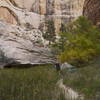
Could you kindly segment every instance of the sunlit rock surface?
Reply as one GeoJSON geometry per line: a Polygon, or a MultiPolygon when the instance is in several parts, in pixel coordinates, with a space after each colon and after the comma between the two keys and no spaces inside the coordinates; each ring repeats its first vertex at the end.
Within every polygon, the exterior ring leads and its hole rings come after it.
{"type": "Polygon", "coordinates": [[[73,20],[77,18],[77,17],[82,15],[83,9],[84,0],[0,0],[0,18],[7,21],[8,22],[14,24],[20,24],[21,26],[25,26],[25,23],[27,23],[31,25],[35,28],[40,28],[41,24],[42,24],[46,21],[44,20],[53,20],[55,25],[56,32],[59,32],[60,26],[61,28],[61,23],[66,23],[66,24],[73,20]]]}
{"type": "Polygon", "coordinates": [[[53,60],[50,50],[48,48],[44,47],[43,42],[43,40],[41,32],[35,29],[29,30],[23,29],[18,26],[8,24],[4,22],[0,21],[0,67],[5,66],[13,64],[33,64],[31,65],[38,64],[47,64],[52,63],[54,62],[54,58],[53,60]]]}
{"type": "Polygon", "coordinates": [[[81,94],[80,94],[71,88],[66,86],[65,84],[64,86],[63,79],[60,79],[57,83],[57,84],[59,88],[61,93],[64,95],[65,99],[66,100],[85,100],[83,95],[81,94]]]}
{"type": "Polygon", "coordinates": [[[35,2],[39,0],[7,0],[9,1],[15,6],[23,9],[23,8],[28,10],[29,12],[31,10],[35,2]]]}
{"type": "Polygon", "coordinates": [[[61,26],[61,22],[62,23],[66,24],[72,21],[82,15],[83,10],[84,0],[40,0],[42,1],[42,5],[39,7],[43,10],[39,13],[41,14],[45,14],[46,16],[44,17],[48,20],[53,20],[55,24],[55,28],[57,33],[58,33],[61,26]]]}
{"type": "Polygon", "coordinates": [[[14,24],[12,23],[17,24],[24,27],[25,27],[27,23],[29,25],[33,28],[37,28],[38,29],[42,21],[43,17],[44,16],[41,16],[38,14],[31,12],[30,12],[26,9],[22,9],[17,7],[13,5],[13,3],[8,0],[1,0],[0,3],[0,9],[1,13],[0,11],[1,15],[0,13],[0,19],[6,20],[4,21],[11,23],[12,24],[14,24]]]}
{"type": "Polygon", "coordinates": [[[44,39],[43,38],[41,31],[40,32],[41,26],[45,31],[45,21],[52,20],[53,20],[55,25],[56,33],[58,33],[62,23],[66,24],[75,19],[79,16],[81,16],[83,11],[83,6],[84,0],[0,0],[0,20],[3,20],[1,21],[0,22],[0,54],[2,55],[1,58],[0,58],[3,63],[0,64],[3,65],[8,64],[5,62],[10,62],[9,60],[11,59],[11,63],[16,62],[18,62],[22,64],[31,64],[48,63],[52,63],[54,62],[54,58],[53,61],[51,55],[49,48],[45,48],[44,44],[46,43],[44,39]],[[7,58],[5,61],[5,57],[7,58]]]}

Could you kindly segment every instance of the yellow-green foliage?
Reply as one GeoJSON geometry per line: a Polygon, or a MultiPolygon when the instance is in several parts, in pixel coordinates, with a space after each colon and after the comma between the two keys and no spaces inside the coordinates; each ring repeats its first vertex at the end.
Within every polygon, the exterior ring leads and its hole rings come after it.
{"type": "MultiPolygon", "coordinates": [[[[77,19],[77,20],[73,22],[68,25],[67,24],[66,31],[60,33],[61,38],[57,44],[62,44],[63,45],[59,47],[62,47],[63,47],[63,51],[58,54],[58,59],[62,62],[67,62],[65,61],[75,64],[80,64],[85,63],[87,62],[95,56],[100,55],[100,31],[96,26],[92,25],[92,24],[87,18],[83,17],[79,17],[79,19],[77,19]],[[62,38],[64,42],[60,43],[62,38]]],[[[59,48],[61,49],[62,49],[62,48],[59,48]]]]}

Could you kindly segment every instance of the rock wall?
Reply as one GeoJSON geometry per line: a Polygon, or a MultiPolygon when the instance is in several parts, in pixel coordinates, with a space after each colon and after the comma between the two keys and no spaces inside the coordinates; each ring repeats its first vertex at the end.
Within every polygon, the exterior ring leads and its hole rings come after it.
{"type": "Polygon", "coordinates": [[[16,25],[17,24],[17,20],[15,16],[14,17],[14,13],[13,13],[8,9],[4,7],[0,7],[0,13],[1,11],[0,18],[1,20],[5,20],[7,23],[11,23],[16,25]]]}
{"type": "Polygon", "coordinates": [[[28,27],[29,29],[29,27],[33,28],[37,28],[38,29],[43,20],[43,16],[40,15],[36,13],[28,11],[28,9],[23,9],[16,6],[11,2],[8,0],[0,0],[0,10],[1,8],[0,12],[1,10],[0,15],[0,19],[4,19],[7,23],[8,22],[12,24],[15,23],[16,20],[16,23],[22,27],[28,27]],[[5,10],[6,7],[6,12],[5,10]]]}
{"type": "MultiPolygon", "coordinates": [[[[36,2],[36,0],[8,0],[9,1],[14,4],[13,5],[15,5],[17,7],[24,9],[26,8],[27,10],[30,11],[33,5],[36,2]]],[[[7,0],[6,0],[7,1],[7,0]]],[[[37,0],[38,1],[38,0],[37,0]]]]}
{"type": "Polygon", "coordinates": [[[94,24],[99,25],[100,25],[100,0],[85,0],[84,7],[84,12],[83,10],[84,16],[87,16],[94,24]]]}
{"type": "Polygon", "coordinates": [[[56,59],[52,56],[51,52],[45,45],[47,41],[46,42],[43,38],[42,32],[39,30],[41,27],[41,25],[44,29],[46,19],[47,20],[53,20],[55,25],[56,31],[56,33],[58,33],[62,22],[66,24],[71,21],[82,15],[83,10],[83,6],[84,0],[0,0],[0,57],[1,55],[0,62],[0,66],[5,66],[11,64],[44,64],[55,63],[56,61],[56,59]]]}
{"type": "MultiPolygon", "coordinates": [[[[66,24],[71,21],[82,15],[83,10],[84,0],[43,0],[45,1],[41,3],[45,3],[43,4],[47,6],[43,8],[47,10],[42,10],[46,12],[42,13],[43,14],[47,15],[45,16],[46,18],[47,19],[49,20],[50,19],[54,20],[56,31],[57,32],[58,32],[61,25],[61,23],[65,23],[66,24]]],[[[42,9],[43,9],[42,5],[40,8],[42,7],[42,9]]]]}
{"type": "Polygon", "coordinates": [[[14,24],[18,24],[24,26],[25,26],[26,23],[30,24],[31,26],[35,28],[39,28],[41,25],[41,23],[44,23],[45,19],[52,20],[54,20],[56,31],[57,32],[58,32],[60,27],[61,23],[67,23],[74,19],[75,19],[79,16],[82,15],[83,10],[83,6],[84,0],[0,0],[0,19],[2,19],[9,23],[14,24]]]}
{"type": "Polygon", "coordinates": [[[43,64],[52,64],[56,61],[53,57],[51,52],[48,48],[44,46],[44,40],[42,34],[38,29],[34,29],[28,30],[24,29],[19,26],[6,23],[7,22],[0,21],[0,68],[7,67],[5,66],[22,65],[28,65],[29,68],[30,65],[43,64]]]}

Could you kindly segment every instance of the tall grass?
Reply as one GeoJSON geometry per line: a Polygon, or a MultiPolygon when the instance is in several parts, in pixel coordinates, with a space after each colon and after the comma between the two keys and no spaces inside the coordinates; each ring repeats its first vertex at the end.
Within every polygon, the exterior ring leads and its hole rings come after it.
{"type": "Polygon", "coordinates": [[[36,67],[27,69],[8,69],[0,70],[0,100],[53,100],[55,92],[54,90],[55,90],[56,83],[59,77],[58,73],[56,71],[53,67],[49,66],[40,66],[36,67]]]}
{"type": "Polygon", "coordinates": [[[62,70],[60,75],[52,65],[40,66],[24,69],[26,68],[19,69],[15,68],[7,69],[0,70],[0,100],[65,100],[64,96],[60,91],[56,84],[60,78],[62,78],[64,79],[64,83],[65,85],[70,87],[80,93],[85,95],[85,100],[100,100],[100,63],[99,60],[96,61],[90,65],[87,66],[76,70],[75,72],[71,72],[66,69],[62,70]]]}
{"type": "Polygon", "coordinates": [[[97,58],[94,62],[89,65],[86,66],[82,68],[77,69],[77,71],[72,73],[73,72],[68,72],[67,70],[63,70],[62,72],[63,74],[64,82],[67,86],[71,87],[75,90],[82,94],[84,94],[85,98],[85,100],[100,100],[100,62],[97,58]]]}

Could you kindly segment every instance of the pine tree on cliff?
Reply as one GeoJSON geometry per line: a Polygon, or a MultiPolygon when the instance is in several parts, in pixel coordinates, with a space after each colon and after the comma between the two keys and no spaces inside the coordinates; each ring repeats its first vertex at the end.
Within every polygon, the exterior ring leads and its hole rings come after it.
{"type": "Polygon", "coordinates": [[[65,26],[62,22],[60,29],[60,32],[66,32],[66,24],[65,26]]]}
{"type": "Polygon", "coordinates": [[[46,24],[46,30],[44,36],[45,39],[49,40],[50,43],[55,41],[55,30],[54,21],[50,21],[52,20],[48,21],[44,24],[46,24]]]}

